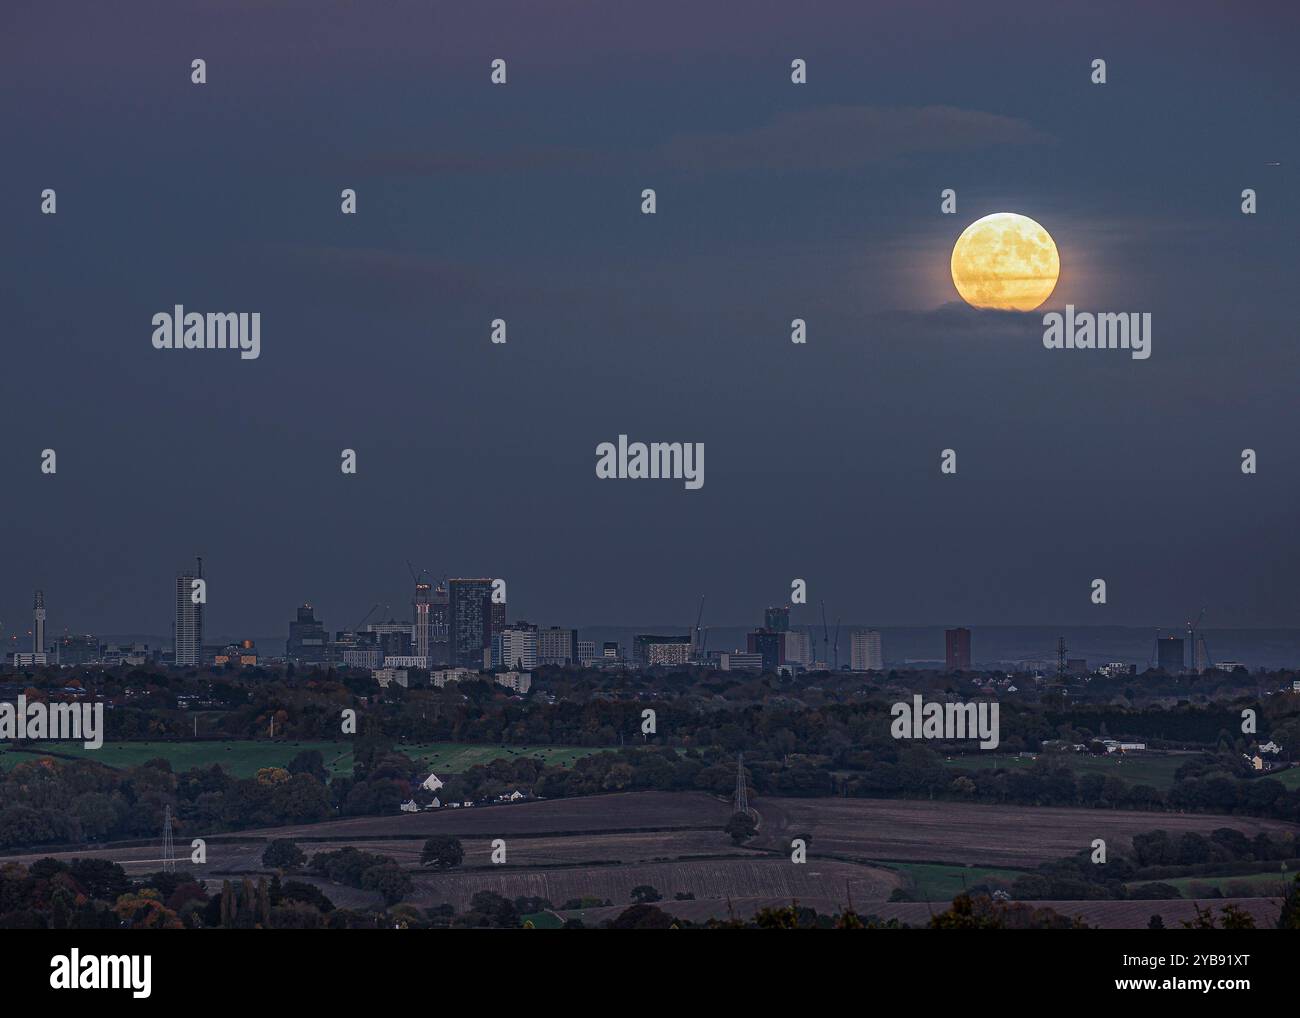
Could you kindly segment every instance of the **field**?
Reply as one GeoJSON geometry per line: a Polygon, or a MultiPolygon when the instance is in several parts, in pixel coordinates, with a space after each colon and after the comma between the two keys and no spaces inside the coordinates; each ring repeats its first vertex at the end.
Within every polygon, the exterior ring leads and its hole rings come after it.
{"type": "MultiPolygon", "coordinates": [[[[760,799],[755,802],[760,824],[757,837],[739,848],[721,831],[731,812],[730,801],[700,792],[638,792],[373,817],[345,818],[312,825],[285,826],[222,835],[178,827],[176,835],[180,869],[197,869],[214,890],[225,879],[267,872],[260,861],[268,839],[293,838],[307,854],[349,846],[392,857],[411,874],[415,886],[407,901],[421,908],[450,902],[462,911],[477,891],[548,898],[558,909],[566,900],[587,897],[611,900],[613,907],[585,910],[584,922],[602,922],[630,904],[632,888],[649,884],[663,896],[662,906],[688,919],[751,915],[763,906],[788,904],[792,899],[829,914],[852,902],[858,910],[922,923],[966,886],[995,880],[1010,883],[1019,870],[1087,848],[1094,837],[1105,838],[1114,851],[1136,833],[1157,829],[1208,832],[1225,825],[1251,836],[1261,830],[1296,830],[1281,822],[1233,817],[907,801],[828,799],[760,799]],[[466,856],[460,869],[434,874],[418,865],[424,840],[439,833],[460,838],[466,856]],[[207,836],[207,866],[193,868],[186,859],[191,838],[207,836]],[[790,839],[810,835],[808,862],[798,866],[790,861],[790,839]],[[887,903],[897,887],[934,903],[887,903]],[[505,841],[506,863],[492,864],[492,841],[505,841]],[[677,893],[694,895],[694,901],[673,901],[677,893]]],[[[1094,924],[1144,925],[1152,912],[1160,912],[1170,925],[1189,901],[1063,903],[1068,914],[1082,913],[1094,924]]],[[[45,855],[107,857],[136,875],[162,868],[157,842],[86,847],[72,853],[39,853],[13,857],[28,862],[45,855]]],[[[378,894],[311,878],[339,907],[381,908],[378,894]]],[[[1261,878],[1252,888],[1262,901],[1273,889],[1261,878]]],[[[1207,884],[1252,878],[1201,878],[1207,884]]]]}
{"type": "Polygon", "coordinates": [[[1182,893],[1184,898],[1198,898],[1199,888],[1206,887],[1217,888],[1221,894],[1228,894],[1230,884],[1234,888],[1244,885],[1249,886],[1251,894],[1262,896],[1281,896],[1290,885],[1294,875],[1273,872],[1234,876],[1204,876],[1166,879],[1158,881],[1178,888],[1182,893]]]}
{"type": "Polygon", "coordinates": [[[976,885],[992,882],[1009,885],[1026,871],[1021,870],[920,863],[886,863],[907,879],[905,885],[917,900],[937,902],[949,901],[958,894],[976,885]]]}
{"type": "MultiPolygon", "coordinates": [[[[49,742],[44,745],[48,752],[59,756],[93,760],[116,768],[131,768],[160,757],[169,761],[174,772],[220,764],[228,773],[241,778],[252,777],[262,767],[283,767],[301,751],[320,750],[330,773],[350,775],[354,764],[350,743],[330,741],[237,740],[231,741],[203,740],[172,742],[106,742],[99,750],[88,750],[80,743],[49,742]]],[[[513,746],[487,744],[427,743],[399,745],[395,748],[420,763],[420,767],[439,772],[460,773],[477,764],[485,764],[497,759],[516,759],[541,756],[548,765],[568,767],[586,755],[604,751],[601,747],[541,746],[513,746]]],[[[41,752],[0,751],[0,768],[9,769],[22,762],[40,758],[41,752]]]]}
{"type": "Polygon", "coordinates": [[[765,798],[760,809],[766,821],[761,833],[764,846],[773,848],[804,832],[812,836],[811,851],[868,861],[941,862],[1000,868],[1030,867],[1089,848],[1093,838],[1104,838],[1113,853],[1118,847],[1129,848],[1131,835],[1161,828],[1177,835],[1189,830],[1206,834],[1219,827],[1237,828],[1251,838],[1259,831],[1296,830],[1285,822],[1245,817],[1111,810],[1011,806],[898,800],[765,798]]]}

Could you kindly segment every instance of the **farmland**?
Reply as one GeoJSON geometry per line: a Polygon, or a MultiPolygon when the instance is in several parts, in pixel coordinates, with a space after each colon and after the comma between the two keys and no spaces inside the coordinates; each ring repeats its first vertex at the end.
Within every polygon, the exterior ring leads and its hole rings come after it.
{"type": "Polygon", "coordinates": [[[812,851],[868,861],[945,862],[1003,868],[1030,867],[1087,849],[1094,838],[1104,838],[1112,849],[1129,847],[1132,835],[1161,828],[1175,834],[1191,831],[1207,834],[1219,827],[1232,827],[1251,837],[1260,831],[1295,831],[1294,824],[1256,818],[1155,812],[1012,806],[898,800],[765,798],[761,810],[766,821],[760,833],[763,846],[774,848],[801,834],[812,835],[812,851]]]}
{"type": "MultiPolygon", "coordinates": [[[[88,759],[116,768],[133,768],[158,757],[167,760],[175,773],[220,764],[228,773],[241,778],[253,777],[260,768],[286,766],[299,752],[319,750],[331,775],[352,774],[353,754],[350,743],[339,741],[294,741],[290,740],[227,740],[106,742],[99,750],[88,750],[79,742],[50,742],[42,745],[43,752],[61,758],[88,759]]],[[[449,743],[399,744],[393,747],[418,762],[420,767],[439,772],[460,773],[472,767],[500,759],[513,760],[540,756],[548,765],[569,767],[583,757],[604,750],[600,747],[543,746],[449,743]]],[[[25,761],[37,759],[44,753],[9,750],[0,753],[0,768],[10,769],[25,761]]]]}
{"type": "Polygon", "coordinates": [[[914,899],[935,902],[949,901],[957,895],[977,885],[986,884],[1009,886],[1015,879],[1023,874],[1023,870],[921,863],[885,863],[900,874],[914,899]]]}
{"type": "MultiPolygon", "coordinates": [[[[1247,834],[1295,829],[1280,822],[1238,817],[858,799],[758,799],[759,836],[739,847],[721,832],[732,810],[729,801],[700,792],[636,792],[374,817],[341,818],[317,824],[275,827],[207,837],[207,866],[191,868],[186,859],[190,838],[205,836],[203,831],[177,829],[179,867],[199,869],[212,888],[239,874],[265,872],[260,857],[270,839],[294,839],[307,854],[349,846],[394,858],[414,879],[407,901],[421,908],[448,903],[463,911],[477,891],[547,898],[557,906],[572,898],[611,900],[614,915],[630,902],[632,888],[647,884],[663,895],[662,907],[686,918],[751,914],[759,908],[796,900],[824,912],[835,912],[851,900],[861,912],[928,918],[932,905],[885,902],[897,887],[938,904],[975,883],[1011,883],[1022,869],[1085,849],[1095,836],[1122,847],[1134,833],[1155,830],[1208,832],[1226,825],[1247,834]],[[460,868],[437,874],[418,865],[424,840],[438,834],[460,838],[466,855],[460,868]],[[797,866],[789,860],[791,838],[810,835],[808,862],[797,866]],[[505,841],[506,863],[492,864],[492,840],[505,841]],[[694,901],[673,901],[675,894],[694,895],[694,901]]],[[[136,875],[161,868],[159,845],[121,844],[15,857],[29,862],[43,855],[108,857],[136,875]]],[[[1103,923],[1145,923],[1154,910],[1170,921],[1181,914],[1179,901],[1087,902],[1086,914],[1103,923]]],[[[378,894],[311,878],[339,907],[381,908],[378,894]]],[[[1254,878],[1201,878],[1226,890],[1228,879],[1248,879],[1261,899],[1272,892],[1268,879],[1254,878]]],[[[588,909],[585,921],[601,921],[606,909],[588,909]]]]}

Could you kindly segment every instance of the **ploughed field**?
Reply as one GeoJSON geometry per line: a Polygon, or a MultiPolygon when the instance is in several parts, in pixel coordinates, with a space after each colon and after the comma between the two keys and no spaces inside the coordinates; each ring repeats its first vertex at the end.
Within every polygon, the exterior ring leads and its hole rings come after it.
{"type": "MultiPolygon", "coordinates": [[[[609,899],[617,912],[631,903],[631,889],[647,884],[662,895],[661,905],[689,919],[749,915],[765,905],[782,905],[794,900],[828,913],[852,903],[861,911],[911,922],[932,907],[886,902],[894,888],[909,886],[910,876],[889,864],[932,862],[964,867],[1020,869],[1075,853],[1102,837],[1113,851],[1137,833],[1160,829],[1175,833],[1231,827],[1250,837],[1260,831],[1296,830],[1292,824],[1245,817],[861,799],[757,799],[758,835],[744,846],[736,847],[722,830],[732,811],[729,801],[699,792],[635,792],[355,819],[209,835],[177,826],[178,868],[198,872],[214,890],[225,879],[266,872],[260,858],[270,839],[294,839],[307,855],[349,846],[395,858],[414,878],[410,903],[422,907],[449,903],[464,911],[477,891],[548,898],[557,908],[573,898],[609,899]],[[432,872],[418,865],[424,840],[437,834],[459,837],[466,855],[462,866],[449,872],[432,872]],[[189,864],[190,839],[206,836],[208,859],[204,868],[189,864]],[[792,838],[810,836],[808,862],[798,866],[790,861],[792,838]],[[491,863],[494,839],[505,841],[506,863],[491,863]],[[694,896],[694,901],[674,901],[677,894],[694,896]]],[[[161,848],[153,842],[87,846],[76,851],[0,856],[28,862],[44,856],[109,858],[136,875],[161,869],[161,848]]],[[[1082,914],[1096,925],[1142,925],[1157,911],[1169,922],[1183,917],[1184,902],[1087,902],[1082,914]]],[[[340,907],[383,907],[378,894],[309,877],[340,907]]]]}
{"type": "Polygon", "coordinates": [[[764,819],[757,845],[773,849],[804,833],[812,836],[811,851],[872,861],[929,861],[984,866],[1031,867],[1087,849],[1095,838],[1105,839],[1109,851],[1130,848],[1132,835],[1162,829],[1173,835],[1191,831],[1207,835],[1218,827],[1236,828],[1250,838],[1261,831],[1297,831],[1295,824],[1251,817],[1113,810],[1014,806],[900,800],[783,798],[762,800],[758,807],[764,819]]]}

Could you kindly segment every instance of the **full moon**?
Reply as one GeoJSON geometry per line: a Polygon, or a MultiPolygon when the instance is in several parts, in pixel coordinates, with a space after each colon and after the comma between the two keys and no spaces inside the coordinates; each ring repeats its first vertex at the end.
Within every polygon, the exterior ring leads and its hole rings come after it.
{"type": "Polygon", "coordinates": [[[1060,263],[1057,248],[1052,238],[1042,226],[1028,217],[1014,213],[1000,212],[983,217],[967,227],[957,240],[951,255],[951,275],[958,294],[973,307],[1029,311],[1039,307],[1051,294],[1059,278],[1060,263]]]}

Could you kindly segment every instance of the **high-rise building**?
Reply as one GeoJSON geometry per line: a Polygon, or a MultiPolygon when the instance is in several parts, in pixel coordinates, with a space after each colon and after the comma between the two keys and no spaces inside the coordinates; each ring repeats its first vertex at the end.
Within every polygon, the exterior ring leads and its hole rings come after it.
{"type": "Polygon", "coordinates": [[[768,607],[765,611],[764,628],[776,632],[788,632],[790,623],[790,607],[788,606],[768,607]]]}
{"type": "Polygon", "coordinates": [[[690,660],[691,644],[689,639],[674,636],[644,635],[634,636],[633,647],[633,659],[635,663],[646,666],[686,664],[690,660]]]}
{"type": "Polygon", "coordinates": [[[578,630],[553,626],[538,631],[537,664],[565,667],[579,662],[578,639],[578,630]]]}
{"type": "Polygon", "coordinates": [[[433,590],[430,595],[430,635],[431,641],[430,660],[433,665],[446,665],[449,660],[448,636],[449,632],[449,594],[447,588],[440,583],[433,590]]]}
{"type": "Polygon", "coordinates": [[[449,581],[449,655],[451,664],[460,667],[482,668],[484,663],[483,651],[490,648],[494,607],[491,602],[492,582],[491,578],[454,578],[449,581]]]}
{"type": "Polygon", "coordinates": [[[327,660],[328,639],[326,630],[322,623],[315,619],[313,605],[304,603],[297,611],[296,620],[289,622],[289,635],[286,644],[286,657],[289,661],[305,664],[325,664],[327,660]]]}
{"type": "Polygon", "coordinates": [[[850,658],[850,669],[857,672],[883,670],[882,642],[880,633],[875,630],[856,631],[851,635],[850,658]]]}
{"type": "Polygon", "coordinates": [[[1174,636],[1157,638],[1157,667],[1171,674],[1180,674],[1185,666],[1185,651],[1183,638],[1174,636]]]}
{"type": "Polygon", "coordinates": [[[763,671],[775,672],[784,659],[784,641],[785,633],[766,629],[760,629],[747,634],[747,651],[751,654],[757,654],[761,656],[763,671]]]}
{"type": "Polygon", "coordinates": [[[594,641],[586,640],[579,640],[577,643],[577,649],[579,663],[584,667],[590,666],[596,659],[596,645],[594,641]]]}
{"type": "Polygon", "coordinates": [[[813,645],[810,633],[792,630],[783,634],[784,642],[784,659],[782,663],[792,663],[808,667],[813,661],[813,645]]]}
{"type": "Polygon", "coordinates": [[[390,619],[386,622],[367,624],[367,632],[371,634],[376,645],[381,649],[385,656],[407,657],[412,656],[413,642],[413,628],[412,624],[390,619]]]}
{"type": "Polygon", "coordinates": [[[537,667],[539,633],[537,627],[520,622],[503,629],[492,636],[493,643],[492,664],[494,668],[529,671],[537,667]]]}
{"type": "Polygon", "coordinates": [[[56,644],[57,663],[63,666],[76,666],[98,662],[100,658],[100,645],[97,637],[91,634],[73,635],[69,634],[59,639],[56,644]]]}
{"type": "Polygon", "coordinates": [[[196,600],[198,595],[193,582],[202,578],[202,560],[198,558],[195,572],[183,571],[177,576],[174,630],[174,661],[177,666],[197,666],[201,663],[203,654],[203,626],[205,605],[196,600]]]}
{"type": "Polygon", "coordinates": [[[971,669],[971,633],[969,629],[961,627],[945,631],[945,652],[946,670],[951,671],[966,671],[971,669]]]}
{"type": "Polygon", "coordinates": [[[415,656],[431,657],[433,639],[432,634],[432,587],[428,582],[417,581],[412,605],[413,609],[413,646],[415,656]]]}

